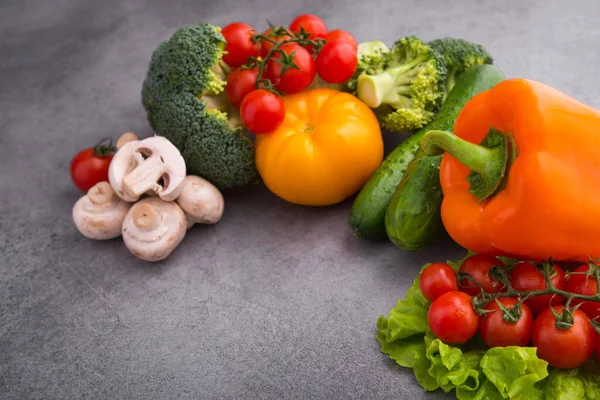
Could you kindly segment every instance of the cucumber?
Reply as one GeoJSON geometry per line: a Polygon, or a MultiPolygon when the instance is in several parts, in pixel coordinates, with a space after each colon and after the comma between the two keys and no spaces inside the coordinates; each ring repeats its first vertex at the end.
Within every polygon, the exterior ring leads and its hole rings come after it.
{"type": "MultiPolygon", "coordinates": [[[[412,251],[420,250],[436,241],[444,231],[440,211],[443,196],[439,178],[439,171],[442,155],[434,156],[427,156],[419,148],[408,166],[405,174],[396,188],[386,209],[384,223],[387,236],[395,245],[405,250],[412,251]]],[[[477,94],[490,89],[505,78],[504,74],[496,67],[491,65],[479,65],[464,73],[458,78],[456,85],[450,93],[446,103],[451,101],[460,111],[468,100],[477,94]]],[[[454,123],[452,120],[452,125],[446,130],[451,130],[454,123]]]]}
{"type": "Polygon", "coordinates": [[[492,87],[500,76],[505,77],[498,68],[490,64],[476,66],[465,72],[458,77],[455,85],[446,98],[440,110],[429,124],[414,133],[397,146],[384,160],[379,167],[363,187],[355,199],[350,212],[349,221],[350,228],[356,237],[372,240],[384,239],[387,235],[385,224],[385,217],[388,206],[408,166],[419,148],[419,142],[422,136],[429,130],[452,130],[456,119],[464,106],[474,95],[492,87]]]}

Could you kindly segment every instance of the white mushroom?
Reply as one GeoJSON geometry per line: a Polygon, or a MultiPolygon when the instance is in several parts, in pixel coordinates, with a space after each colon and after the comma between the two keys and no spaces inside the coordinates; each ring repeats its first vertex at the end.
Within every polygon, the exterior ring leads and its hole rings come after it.
{"type": "Polygon", "coordinates": [[[186,173],[185,161],[179,151],[168,139],[158,136],[154,136],[138,141],[130,142],[123,146],[113,158],[109,172],[109,179],[117,194],[126,201],[137,201],[141,195],[150,191],[156,193],[162,200],[169,201],[175,200],[179,195],[183,187],[183,183],[186,173]]]}
{"type": "Polygon", "coordinates": [[[116,153],[110,163],[108,174],[110,184],[117,195],[123,200],[129,202],[135,202],[139,197],[131,195],[125,190],[123,183],[123,177],[135,169],[137,165],[134,155],[134,151],[140,141],[132,141],[123,145],[116,153]]]}
{"type": "Polygon", "coordinates": [[[117,150],[121,149],[124,145],[128,143],[133,141],[137,141],[138,139],[137,135],[131,132],[126,132],[121,135],[117,141],[115,146],[117,150]]]}
{"type": "Polygon", "coordinates": [[[99,240],[106,240],[115,238],[121,235],[122,223],[131,205],[117,197],[111,186],[108,182],[104,181],[98,183],[88,190],[87,194],[81,197],[75,204],[73,208],[72,215],[75,224],[78,230],[87,238],[99,240]]]}
{"type": "Polygon", "coordinates": [[[181,242],[185,236],[187,223],[185,213],[175,202],[162,200],[158,197],[148,197],[137,202],[130,208],[123,223],[122,232],[124,242],[127,248],[138,258],[152,262],[163,260],[169,256],[181,242]]]}
{"type": "Polygon", "coordinates": [[[224,209],[224,199],[221,192],[212,184],[208,181],[198,176],[189,175],[184,179],[183,189],[177,199],[178,203],[186,214],[188,221],[188,230],[194,223],[209,224],[215,224],[221,219],[224,209]]]}

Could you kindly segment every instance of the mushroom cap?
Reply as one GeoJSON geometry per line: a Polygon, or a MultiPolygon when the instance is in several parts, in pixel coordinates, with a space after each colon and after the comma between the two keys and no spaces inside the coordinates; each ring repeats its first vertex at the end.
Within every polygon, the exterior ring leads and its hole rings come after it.
{"type": "Polygon", "coordinates": [[[185,162],[179,150],[166,138],[159,136],[154,136],[142,140],[129,142],[118,152],[113,159],[115,166],[111,182],[118,186],[120,181],[122,190],[116,190],[118,194],[129,201],[135,201],[148,192],[154,192],[162,199],[166,201],[175,200],[181,192],[186,172],[185,162]],[[119,152],[126,150],[122,158],[118,158],[119,152]],[[131,142],[135,144],[130,147],[131,142]],[[133,164],[133,168],[128,167],[133,164]]]}
{"type": "Polygon", "coordinates": [[[149,197],[141,200],[131,206],[122,224],[122,234],[125,245],[133,255],[146,261],[154,262],[166,259],[184,239],[187,229],[187,220],[184,212],[175,202],[165,201],[157,197],[149,197]]]}
{"type": "Polygon", "coordinates": [[[131,204],[122,200],[117,196],[109,183],[105,181],[103,181],[90,188],[87,193],[78,200],[75,204],[72,211],[72,216],[75,224],[80,233],[88,238],[98,240],[106,240],[115,238],[121,236],[122,224],[131,204]]]}
{"type": "Polygon", "coordinates": [[[178,203],[192,222],[206,224],[215,224],[221,219],[224,209],[224,199],[221,192],[210,182],[198,176],[193,175],[189,175],[184,179],[183,189],[177,199],[178,203]]]}
{"type": "Polygon", "coordinates": [[[131,132],[126,132],[121,135],[118,139],[115,146],[117,150],[121,149],[124,145],[132,141],[134,141],[138,140],[138,136],[131,132]]]}
{"type": "Polygon", "coordinates": [[[140,197],[129,194],[125,189],[123,182],[123,178],[130,172],[134,170],[137,165],[136,159],[133,155],[139,141],[135,140],[126,143],[117,151],[110,163],[108,173],[110,185],[111,185],[115,193],[123,200],[129,202],[134,202],[140,197]]]}

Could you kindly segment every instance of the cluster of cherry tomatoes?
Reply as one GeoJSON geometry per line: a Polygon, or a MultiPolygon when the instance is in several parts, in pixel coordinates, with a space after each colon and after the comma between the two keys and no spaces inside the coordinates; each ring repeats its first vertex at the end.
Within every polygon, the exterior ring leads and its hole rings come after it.
{"type": "MultiPolygon", "coordinates": [[[[499,297],[485,304],[483,316],[475,310],[471,299],[484,291],[489,294],[498,294],[506,290],[506,285],[490,276],[490,271],[494,266],[507,267],[499,258],[477,254],[468,258],[460,265],[459,272],[471,274],[472,280],[458,278],[453,268],[445,263],[433,263],[422,271],[420,278],[420,289],[426,299],[432,302],[428,312],[428,323],[433,335],[450,344],[464,344],[478,333],[488,347],[525,346],[532,345],[537,348],[538,356],[556,368],[572,368],[582,365],[595,353],[600,361],[600,338],[590,321],[600,317],[600,302],[573,299],[568,307],[573,317],[570,326],[560,326],[555,315],[561,316],[567,301],[565,297],[554,295],[544,295],[528,297],[518,307],[512,308],[521,300],[516,297],[499,297]],[[507,316],[502,309],[510,310],[507,316]]],[[[591,296],[599,292],[594,276],[585,275],[591,266],[584,264],[575,269],[568,279],[564,271],[558,265],[552,264],[551,284],[556,288],[571,293],[591,296]]],[[[508,275],[513,290],[523,293],[547,289],[547,284],[543,274],[533,263],[519,262],[508,275]]]]}
{"type": "Polygon", "coordinates": [[[285,106],[280,94],[293,94],[307,89],[317,75],[326,82],[332,84],[344,83],[352,77],[358,65],[357,49],[358,45],[354,37],[346,31],[339,29],[329,31],[324,21],[315,15],[305,14],[295,18],[286,30],[279,27],[271,27],[260,34],[251,26],[242,22],[235,22],[223,27],[222,33],[227,42],[223,59],[225,63],[234,68],[227,78],[226,92],[229,102],[235,107],[240,109],[242,121],[249,130],[257,134],[271,133],[282,123],[285,116],[285,106]],[[263,82],[270,82],[265,89],[263,82]],[[264,64],[261,72],[260,63],[264,64]]]}

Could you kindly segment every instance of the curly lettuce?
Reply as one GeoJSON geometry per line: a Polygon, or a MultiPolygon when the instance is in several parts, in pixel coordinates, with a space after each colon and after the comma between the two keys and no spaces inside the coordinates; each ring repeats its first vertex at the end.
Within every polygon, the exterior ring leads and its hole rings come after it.
{"type": "MultiPolygon", "coordinates": [[[[518,399],[545,400],[549,399],[566,400],[600,400],[600,365],[593,359],[581,368],[565,370],[555,369],[537,356],[535,348],[514,346],[487,348],[479,339],[475,338],[463,345],[457,346],[447,344],[436,338],[429,329],[427,321],[427,314],[430,304],[419,290],[419,275],[407,291],[404,299],[398,299],[397,303],[387,316],[381,315],[377,322],[377,332],[376,339],[379,343],[381,351],[402,367],[411,368],[419,385],[426,391],[442,390],[447,393],[454,391],[458,400],[491,400],[518,399]]],[[[464,259],[456,262],[446,262],[457,270],[464,259]]],[[[515,260],[503,259],[507,265],[515,260]]],[[[425,264],[421,270],[431,264],[425,264]]],[[[473,254],[469,252],[465,258],[473,254]]]]}

